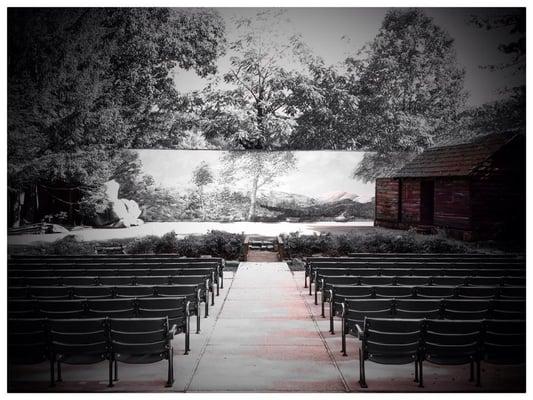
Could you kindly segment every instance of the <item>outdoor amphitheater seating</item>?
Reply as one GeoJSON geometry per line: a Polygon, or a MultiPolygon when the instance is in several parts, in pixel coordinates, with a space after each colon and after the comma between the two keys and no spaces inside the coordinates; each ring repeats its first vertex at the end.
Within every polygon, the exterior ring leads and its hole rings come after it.
{"type": "Polygon", "coordinates": [[[471,320],[488,318],[490,303],[489,301],[479,300],[467,300],[447,299],[444,304],[443,318],[448,319],[471,320]]]}
{"type": "Polygon", "coordinates": [[[470,364],[470,381],[474,381],[474,375],[476,376],[476,385],[480,386],[480,373],[481,341],[482,325],[481,321],[463,321],[437,320],[431,319],[425,321],[425,329],[423,341],[423,359],[429,362],[442,365],[459,365],[470,364]],[[477,374],[474,374],[474,364],[476,365],[477,374]]]}
{"type": "Polygon", "coordinates": [[[315,268],[327,269],[350,268],[380,268],[385,270],[384,275],[391,275],[402,276],[406,274],[412,274],[414,270],[420,270],[420,275],[468,275],[493,276],[490,270],[496,269],[505,270],[514,269],[508,275],[522,275],[525,264],[525,259],[523,255],[480,255],[446,254],[384,254],[364,255],[354,254],[353,257],[308,257],[305,264],[305,277],[304,286],[307,287],[307,281],[313,282],[315,277],[315,268]],[[397,274],[391,274],[387,269],[401,269],[397,274]],[[425,273],[423,269],[432,269],[432,273],[425,273]],[[443,270],[439,273],[434,272],[438,269],[443,270]]]}
{"type": "Polygon", "coordinates": [[[11,318],[38,318],[38,311],[36,308],[36,302],[33,300],[24,299],[10,300],[8,298],[8,316],[11,318]]]}
{"type": "Polygon", "coordinates": [[[147,268],[151,269],[162,268],[174,268],[182,270],[193,268],[211,268],[218,279],[214,279],[217,289],[217,295],[219,295],[219,289],[223,287],[223,275],[225,260],[221,258],[192,258],[178,257],[175,255],[144,255],[93,255],[65,256],[41,255],[37,256],[15,255],[11,256],[8,262],[8,268],[10,271],[30,269],[64,268],[62,269],[75,268],[90,269],[94,268],[107,269],[122,269],[147,268]]]}
{"type": "Polygon", "coordinates": [[[94,318],[102,317],[119,318],[136,318],[136,308],[135,299],[92,299],[87,301],[87,311],[88,315],[94,318]]]}
{"type": "Polygon", "coordinates": [[[173,349],[171,340],[176,332],[176,326],[170,326],[167,318],[144,318],[140,319],[109,319],[109,339],[110,345],[109,368],[109,386],[113,386],[113,381],[118,379],[118,362],[133,364],[143,364],[152,363],[163,360],[168,360],[168,376],[166,386],[171,387],[174,381],[173,364],[173,349]],[[114,363],[115,375],[113,379],[113,365],[114,363]]]}
{"type": "Polygon", "coordinates": [[[57,381],[62,382],[61,363],[83,365],[92,364],[104,361],[109,358],[108,352],[109,352],[107,335],[105,323],[105,319],[101,318],[96,319],[64,319],[56,320],[52,319],[47,322],[49,327],[49,331],[50,354],[49,358],[50,364],[50,386],[55,386],[54,368],[54,364],[57,364],[57,381]]]}
{"type": "Polygon", "coordinates": [[[412,287],[402,286],[374,286],[374,296],[377,298],[409,298],[413,296],[414,291],[412,287]]]}
{"type": "Polygon", "coordinates": [[[119,298],[137,298],[152,297],[156,294],[154,292],[155,286],[150,284],[144,285],[138,285],[130,286],[132,285],[124,286],[116,286],[113,288],[114,292],[114,297],[119,298]]]}
{"type": "Polygon", "coordinates": [[[30,288],[28,286],[26,290],[30,297],[35,299],[46,300],[46,299],[53,300],[69,299],[71,296],[71,291],[69,287],[63,286],[34,286],[30,288]]]}
{"type": "MultiPolygon", "coordinates": [[[[351,269],[315,269],[314,290],[315,304],[318,304],[318,293],[323,291],[325,283],[334,282],[338,284],[355,284],[384,285],[391,284],[398,285],[398,282],[405,284],[412,278],[414,282],[419,276],[415,274],[411,276],[391,276],[379,275],[380,269],[374,269],[374,275],[352,275],[351,269]],[[349,283],[346,279],[350,279],[349,283]]],[[[472,284],[471,282],[479,277],[468,275],[465,271],[465,275],[455,276],[420,275],[422,283],[438,286],[455,286],[472,284]],[[429,282],[425,279],[429,276],[429,282]]],[[[483,276],[478,282],[488,286],[492,282],[500,282],[495,286],[501,286],[499,283],[503,282],[510,270],[491,270],[491,276],[483,276]]],[[[525,276],[520,277],[516,276],[516,282],[525,282],[525,276]]],[[[424,273],[436,272],[434,271],[424,271],[424,273]]],[[[477,271],[466,271],[472,274],[477,271]]],[[[519,270],[522,275],[526,272],[519,270]]],[[[309,287],[310,293],[312,285],[309,287]]]]}
{"type": "Polygon", "coordinates": [[[370,319],[366,319],[362,329],[358,325],[358,333],[361,344],[359,351],[359,367],[360,375],[359,382],[362,388],[366,388],[365,361],[370,361],[381,364],[393,365],[409,364],[414,363],[415,367],[415,381],[419,381],[419,386],[423,386],[423,380],[421,354],[422,320],[412,320],[370,319]]]}
{"type": "Polygon", "coordinates": [[[85,300],[44,300],[42,301],[37,301],[36,303],[39,315],[46,318],[68,319],[69,318],[82,318],[85,314],[85,300]]]}
{"type": "Polygon", "coordinates": [[[526,296],[526,288],[525,283],[524,285],[516,286],[505,286],[501,288],[499,294],[500,298],[504,299],[508,299],[525,298],[526,296]]]}
{"type": "MultiPolygon", "coordinates": [[[[340,314],[342,318],[341,345],[342,354],[346,355],[346,347],[345,336],[349,334],[356,335],[356,325],[361,325],[365,318],[430,318],[450,320],[470,320],[493,319],[510,321],[525,319],[525,300],[468,300],[446,299],[437,300],[399,299],[346,299],[340,306],[340,314]]],[[[330,319],[330,328],[334,327],[330,319]]]]}
{"type": "MultiPolygon", "coordinates": [[[[109,383],[112,387],[112,370],[114,365],[115,376],[113,380],[117,380],[117,362],[142,364],[155,362],[165,359],[169,361],[169,372],[167,385],[171,386],[173,381],[172,360],[173,351],[171,341],[175,334],[185,333],[185,355],[190,351],[189,328],[189,303],[181,298],[153,298],[138,300],[138,314],[143,317],[121,318],[100,317],[76,318],[74,312],[69,315],[59,312],[57,301],[54,307],[47,301],[46,309],[53,309],[60,318],[40,318],[8,319],[9,338],[8,359],[9,364],[35,364],[48,360],[50,364],[50,385],[54,386],[56,382],[55,371],[57,367],[57,381],[62,381],[61,364],[90,364],[109,360],[109,383]]],[[[105,301],[98,301],[99,311],[108,310],[107,315],[117,315],[114,311],[127,306],[126,301],[105,301]]],[[[71,303],[66,307],[69,311],[75,308],[71,303]]],[[[92,303],[89,307],[91,315],[95,307],[92,303]]]]}
{"type": "Polygon", "coordinates": [[[185,355],[190,351],[190,339],[189,335],[190,319],[190,302],[185,298],[168,298],[145,298],[137,299],[137,317],[142,318],[167,317],[169,325],[174,327],[174,334],[185,333],[185,355]]]}
{"type": "Polygon", "coordinates": [[[103,276],[99,277],[98,282],[102,285],[113,286],[134,285],[135,283],[135,277],[133,276],[103,276]]]}
{"type": "Polygon", "coordinates": [[[525,350],[526,342],[526,327],[525,320],[485,320],[484,325],[483,356],[483,361],[493,364],[523,364],[526,360],[526,354],[525,350]]]}
{"type": "Polygon", "coordinates": [[[496,286],[458,286],[456,290],[456,294],[458,298],[469,299],[480,299],[484,298],[488,299],[492,298],[497,297],[500,291],[499,287],[495,285],[496,286]]]}
{"type": "Polygon", "coordinates": [[[360,279],[359,284],[362,285],[382,285],[380,286],[388,285],[392,285],[394,280],[394,276],[361,276],[360,279]]]}
{"type": "Polygon", "coordinates": [[[40,318],[29,318],[25,319],[8,319],[8,363],[15,365],[22,364],[37,364],[46,361],[48,357],[48,347],[46,337],[46,329],[45,320],[40,318]]]}
{"type": "MultiPolygon", "coordinates": [[[[100,285],[98,286],[72,286],[72,297],[82,299],[101,299],[112,298],[114,295],[114,286],[109,286],[100,285]]],[[[136,288],[139,286],[123,286],[129,288],[136,288]]],[[[30,289],[33,290],[33,288],[30,289]]]]}
{"type": "Polygon", "coordinates": [[[416,286],[429,285],[431,282],[431,277],[429,276],[397,276],[395,280],[395,285],[416,286]]]}
{"type": "Polygon", "coordinates": [[[443,301],[439,300],[430,300],[408,299],[397,299],[394,303],[394,313],[396,318],[418,319],[421,318],[441,318],[443,301]]]}
{"type": "MultiPolygon", "coordinates": [[[[398,318],[382,318],[366,317],[362,324],[358,324],[353,327],[353,334],[362,342],[359,351],[360,383],[362,387],[367,387],[365,372],[365,361],[371,361],[383,364],[404,364],[415,363],[415,381],[423,388],[423,363],[428,362],[440,365],[470,365],[469,381],[476,381],[476,386],[481,386],[481,362],[507,365],[512,364],[521,364],[525,362],[525,320],[516,320],[512,321],[488,319],[480,320],[458,320],[398,318]]],[[[430,311],[431,303],[426,303],[425,307],[430,311]]]]}
{"type": "MultiPolygon", "coordinates": [[[[163,360],[168,360],[168,369],[167,386],[173,386],[173,355],[172,338],[180,329],[176,326],[169,327],[169,323],[166,317],[160,318],[106,318],[42,320],[47,327],[48,335],[43,334],[44,330],[40,331],[39,344],[45,338],[47,351],[39,353],[33,352],[33,356],[40,355],[35,361],[43,361],[48,357],[50,364],[50,386],[56,386],[55,370],[57,367],[57,382],[62,382],[62,364],[75,364],[82,365],[98,363],[107,360],[109,367],[109,386],[113,386],[113,382],[118,380],[118,362],[137,364],[151,363],[163,360]]],[[[13,324],[26,324],[18,320],[9,320],[13,324]]]]}
{"type": "Polygon", "coordinates": [[[451,298],[455,296],[455,290],[456,286],[416,286],[416,297],[429,299],[434,298],[451,298]]]}

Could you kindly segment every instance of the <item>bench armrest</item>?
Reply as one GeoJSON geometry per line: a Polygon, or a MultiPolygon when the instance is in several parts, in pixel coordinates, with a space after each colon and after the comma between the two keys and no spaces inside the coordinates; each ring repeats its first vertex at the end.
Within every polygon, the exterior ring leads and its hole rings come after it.
{"type": "Polygon", "coordinates": [[[359,324],[356,324],[357,334],[358,339],[363,340],[364,338],[364,332],[361,328],[359,324]]]}
{"type": "Polygon", "coordinates": [[[174,324],[170,329],[167,334],[168,339],[173,339],[174,336],[177,330],[177,326],[174,324]]]}
{"type": "Polygon", "coordinates": [[[344,318],[345,316],[346,311],[346,307],[344,302],[342,302],[341,305],[341,318],[344,318]]]}

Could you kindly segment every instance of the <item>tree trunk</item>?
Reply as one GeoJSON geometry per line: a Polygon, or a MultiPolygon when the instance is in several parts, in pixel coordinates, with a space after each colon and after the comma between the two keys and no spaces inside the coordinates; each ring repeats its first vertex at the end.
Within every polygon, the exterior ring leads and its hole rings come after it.
{"type": "Polygon", "coordinates": [[[256,200],[257,196],[258,182],[259,177],[260,176],[256,175],[253,180],[252,189],[250,195],[250,207],[248,215],[247,220],[250,221],[255,217],[256,209],[256,200]]]}
{"type": "Polygon", "coordinates": [[[201,185],[199,190],[200,196],[200,204],[202,216],[202,221],[205,221],[206,219],[205,208],[204,199],[203,188],[201,185]]]}

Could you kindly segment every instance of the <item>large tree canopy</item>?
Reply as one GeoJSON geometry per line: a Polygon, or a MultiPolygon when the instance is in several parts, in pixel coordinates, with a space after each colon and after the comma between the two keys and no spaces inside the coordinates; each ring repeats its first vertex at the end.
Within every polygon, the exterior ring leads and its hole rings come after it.
{"type": "Polygon", "coordinates": [[[185,104],[173,84],[170,74],[173,68],[194,69],[201,77],[216,72],[215,61],[221,53],[224,40],[224,26],[220,17],[211,11],[170,9],[97,9],[67,9],[9,9],[8,44],[8,135],[10,172],[18,172],[11,176],[10,185],[21,186],[29,181],[43,178],[35,173],[35,165],[45,168],[48,159],[61,160],[62,153],[129,148],[156,147],[167,138],[172,115],[185,104]]]}
{"type": "Polygon", "coordinates": [[[283,29],[287,26],[283,10],[259,12],[255,18],[240,18],[235,21],[237,37],[227,45],[230,53],[229,68],[219,79],[220,82],[212,82],[201,95],[199,111],[202,129],[208,138],[218,140],[221,136],[232,148],[259,149],[278,149],[286,145],[294,126],[294,119],[289,110],[290,100],[292,95],[291,83],[298,70],[300,54],[306,50],[299,35],[288,33],[283,29]]]}
{"type": "MultiPolygon", "coordinates": [[[[378,155],[367,155],[366,166],[372,164],[368,158],[377,157],[381,160],[388,155],[393,164],[398,152],[420,152],[434,143],[439,137],[449,135],[466,96],[463,89],[464,71],[458,64],[452,38],[419,9],[393,10],[388,12],[376,37],[366,48],[366,57],[362,59],[348,59],[347,61],[356,77],[353,89],[358,97],[358,122],[355,130],[362,148],[376,152],[378,155]]],[[[377,169],[370,176],[361,169],[355,171],[355,175],[369,180],[383,172],[377,169]]]]}

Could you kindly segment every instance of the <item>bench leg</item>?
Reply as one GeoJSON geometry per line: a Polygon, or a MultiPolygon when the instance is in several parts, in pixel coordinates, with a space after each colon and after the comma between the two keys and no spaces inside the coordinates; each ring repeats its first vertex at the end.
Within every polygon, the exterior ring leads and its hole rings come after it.
{"type": "Polygon", "coordinates": [[[309,279],[309,287],[308,285],[309,289],[309,296],[313,295],[312,294],[312,286],[311,288],[312,284],[311,277],[309,279]]]}
{"type": "Polygon", "coordinates": [[[415,360],[415,375],[414,382],[418,383],[419,382],[418,371],[418,362],[419,361],[415,360]]]}
{"type": "Polygon", "coordinates": [[[365,366],[362,351],[361,353],[361,349],[359,349],[359,356],[360,374],[359,383],[362,389],[363,388],[367,388],[365,373],[365,366]]]}
{"type": "Polygon", "coordinates": [[[108,370],[109,368],[108,375],[109,373],[108,380],[108,387],[113,387],[113,362],[114,362],[112,357],[110,357],[109,361],[108,370]]]}
{"type": "Polygon", "coordinates": [[[197,304],[196,309],[196,334],[199,334],[200,332],[201,311],[199,304],[197,304]]]}
{"type": "Polygon", "coordinates": [[[304,288],[307,288],[308,287],[307,283],[307,279],[308,275],[307,270],[305,271],[304,280],[304,288]]]}
{"type": "Polygon", "coordinates": [[[114,364],[114,381],[118,381],[118,363],[115,359],[114,364]]]}
{"type": "Polygon", "coordinates": [[[168,387],[172,387],[173,385],[174,380],[173,373],[173,351],[172,347],[169,351],[168,358],[168,373],[167,382],[165,386],[168,387]]]}
{"type": "Polygon", "coordinates": [[[57,361],[57,382],[62,382],[61,366],[60,361],[57,361]]]}
{"type": "Polygon", "coordinates": [[[50,358],[50,387],[55,387],[55,367],[54,358],[52,355],[50,358]]]}
{"type": "Polygon", "coordinates": [[[422,388],[424,387],[423,380],[423,364],[422,360],[419,360],[418,364],[419,370],[419,383],[418,387],[422,388]]]}
{"type": "Polygon", "coordinates": [[[187,355],[189,353],[190,349],[190,316],[187,316],[186,320],[185,335],[185,353],[183,354],[187,355]]]}
{"type": "Polygon", "coordinates": [[[323,290],[321,293],[321,317],[324,318],[325,318],[325,298],[323,290]]]}
{"type": "Polygon", "coordinates": [[[480,360],[476,360],[477,378],[476,382],[476,386],[479,387],[481,386],[481,367],[480,369],[481,362],[480,360]]]}
{"type": "Polygon", "coordinates": [[[341,342],[342,346],[342,350],[341,352],[343,356],[347,356],[346,347],[346,338],[345,325],[345,321],[343,317],[341,327],[341,337],[342,341],[341,342]]]}
{"type": "Polygon", "coordinates": [[[211,306],[214,306],[215,302],[215,291],[213,285],[211,285],[211,306]]]}
{"type": "Polygon", "coordinates": [[[334,307],[332,299],[330,299],[330,332],[332,335],[335,334],[334,329],[334,307]]]}
{"type": "Polygon", "coordinates": [[[206,294],[205,307],[205,318],[208,318],[209,312],[209,304],[208,293],[206,294]]]}
{"type": "Polygon", "coordinates": [[[223,282],[224,284],[223,271],[222,269],[220,272],[220,279],[221,283],[220,288],[223,289],[224,287],[223,282]]]}
{"type": "Polygon", "coordinates": [[[318,287],[317,282],[315,282],[314,289],[314,297],[315,305],[318,305],[318,287]]]}

